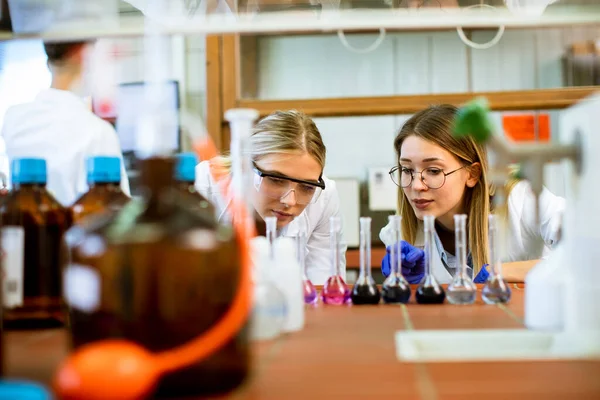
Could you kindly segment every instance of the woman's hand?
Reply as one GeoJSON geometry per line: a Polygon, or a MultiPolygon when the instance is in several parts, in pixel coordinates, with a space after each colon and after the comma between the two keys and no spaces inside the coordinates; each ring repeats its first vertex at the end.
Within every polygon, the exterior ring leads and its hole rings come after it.
{"type": "MultiPolygon", "coordinates": [[[[425,268],[425,256],[424,251],[411,245],[405,240],[395,244],[397,250],[399,246],[401,250],[400,252],[402,263],[402,275],[406,278],[409,283],[414,284],[418,283],[423,279],[425,268]]],[[[384,276],[388,276],[391,271],[391,267],[390,263],[391,259],[390,254],[392,245],[386,248],[386,254],[382,261],[381,268],[384,276]]]]}

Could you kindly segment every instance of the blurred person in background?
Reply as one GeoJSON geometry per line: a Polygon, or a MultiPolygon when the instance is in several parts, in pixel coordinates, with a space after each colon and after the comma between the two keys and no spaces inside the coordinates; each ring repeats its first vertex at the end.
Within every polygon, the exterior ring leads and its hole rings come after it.
{"type": "Polygon", "coordinates": [[[84,42],[65,42],[61,43],[45,43],[44,48],[48,58],[47,63],[52,76],[51,87],[40,92],[32,102],[12,106],[6,112],[1,134],[6,146],[6,154],[11,159],[22,157],[38,157],[46,160],[48,171],[47,188],[63,206],[70,206],[87,188],[86,159],[94,155],[115,156],[121,158],[121,186],[124,193],[130,195],[129,184],[123,163],[122,154],[118,138],[114,129],[110,124],[93,114],[89,105],[84,99],[90,95],[89,79],[86,70],[86,57],[92,43],[84,42]]]}

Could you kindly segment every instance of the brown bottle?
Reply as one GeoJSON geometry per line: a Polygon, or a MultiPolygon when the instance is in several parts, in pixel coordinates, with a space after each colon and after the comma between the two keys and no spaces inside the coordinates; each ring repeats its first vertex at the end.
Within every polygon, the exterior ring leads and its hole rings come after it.
{"type": "Polygon", "coordinates": [[[14,159],[12,166],[12,177],[13,189],[2,207],[2,245],[4,253],[4,308],[4,328],[42,328],[63,325],[65,318],[62,296],[62,270],[66,263],[63,236],[70,223],[69,212],[60,205],[46,189],[46,162],[42,159],[30,158],[14,159]]]}
{"type": "Polygon", "coordinates": [[[195,201],[197,211],[203,214],[213,216],[215,212],[214,206],[199,192],[195,189],[195,170],[198,160],[194,153],[181,153],[176,156],[175,179],[175,187],[180,195],[185,196],[191,196],[195,201]]]}
{"type": "MultiPolygon", "coordinates": [[[[179,195],[173,184],[174,159],[157,157],[141,160],[141,181],[145,198],[132,200],[112,218],[94,226],[75,227],[69,231],[68,242],[72,252],[73,263],[66,273],[66,295],[71,311],[72,343],[75,348],[100,339],[123,338],[134,341],[155,352],[176,347],[202,334],[219,320],[228,309],[237,289],[240,267],[238,247],[231,228],[217,224],[214,214],[199,214],[194,207],[198,199],[179,195]]],[[[188,368],[165,376],[161,381],[154,395],[158,397],[205,395],[229,391],[242,383],[248,373],[249,363],[247,331],[243,329],[220,350],[208,358],[188,368]]]]}
{"type": "Polygon", "coordinates": [[[87,176],[89,190],[76,201],[71,208],[73,223],[79,223],[89,216],[118,211],[131,199],[121,190],[120,182],[121,180],[121,160],[117,157],[112,157],[99,156],[95,157],[90,157],[87,161],[87,176]]]}

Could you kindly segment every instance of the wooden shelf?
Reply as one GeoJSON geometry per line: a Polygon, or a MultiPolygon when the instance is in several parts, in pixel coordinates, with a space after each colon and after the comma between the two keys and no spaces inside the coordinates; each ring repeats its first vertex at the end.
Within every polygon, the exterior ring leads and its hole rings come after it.
{"type": "Polygon", "coordinates": [[[449,103],[459,106],[476,97],[486,97],[493,111],[537,110],[560,109],[571,106],[580,100],[600,90],[600,86],[588,86],[551,89],[501,92],[479,92],[447,94],[430,94],[420,95],[341,98],[273,100],[240,99],[236,102],[238,107],[257,109],[262,117],[276,110],[287,109],[298,109],[313,117],[329,117],[410,114],[417,112],[433,104],[449,103]]]}

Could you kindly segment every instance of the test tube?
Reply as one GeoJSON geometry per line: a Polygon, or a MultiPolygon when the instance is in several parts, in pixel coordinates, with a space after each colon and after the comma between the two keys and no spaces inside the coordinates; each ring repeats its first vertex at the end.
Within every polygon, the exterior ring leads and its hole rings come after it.
{"type": "Polygon", "coordinates": [[[455,244],[456,262],[455,275],[453,280],[448,287],[446,293],[448,300],[451,304],[473,304],[476,298],[477,290],[467,270],[467,251],[466,224],[467,216],[463,214],[454,216],[455,228],[455,244]]]}
{"type": "Polygon", "coordinates": [[[501,255],[499,251],[499,233],[498,220],[496,216],[492,214],[488,218],[489,228],[489,255],[491,263],[491,273],[482,291],[482,297],[485,303],[489,304],[504,303],[509,303],[511,296],[511,290],[505,281],[502,275],[502,270],[501,255]]]}
{"type": "Polygon", "coordinates": [[[360,271],[358,279],[353,288],[351,296],[352,303],[356,305],[374,304],[378,304],[380,300],[380,293],[372,277],[371,270],[371,217],[360,217],[360,271]]]}
{"type": "Polygon", "coordinates": [[[390,274],[384,282],[382,288],[382,297],[385,303],[407,303],[411,295],[411,290],[408,283],[401,273],[401,240],[402,242],[401,226],[402,216],[393,215],[388,217],[389,224],[392,228],[393,244],[390,250],[390,265],[391,269],[390,274]]]}
{"type": "Polygon", "coordinates": [[[424,217],[423,224],[424,222],[425,252],[425,275],[416,292],[416,299],[418,304],[442,304],[445,299],[445,292],[435,278],[432,272],[433,268],[433,248],[435,241],[435,233],[434,222],[435,218],[429,215],[424,217]]]}
{"type": "Polygon", "coordinates": [[[341,253],[339,238],[341,227],[341,223],[340,218],[336,216],[332,216],[330,219],[330,234],[331,268],[332,274],[324,284],[322,292],[322,300],[324,304],[338,305],[347,304],[350,300],[350,291],[343,278],[341,275],[340,260],[340,251],[341,253]]]}

